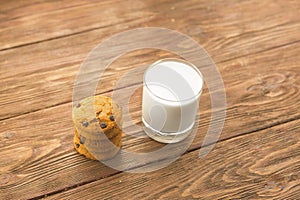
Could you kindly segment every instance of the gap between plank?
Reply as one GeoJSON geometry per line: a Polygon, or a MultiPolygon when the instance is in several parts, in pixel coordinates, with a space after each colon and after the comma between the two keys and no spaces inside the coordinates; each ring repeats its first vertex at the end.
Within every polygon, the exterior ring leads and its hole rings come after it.
{"type": "MultiPolygon", "coordinates": [[[[250,131],[225,138],[218,140],[217,143],[221,143],[226,141],[240,137],[243,137],[250,134],[254,134],[257,132],[268,129],[273,127],[282,125],[286,123],[288,123],[299,120],[300,119],[300,115],[299,115],[292,118],[284,120],[283,121],[274,123],[269,125],[262,128],[257,129],[252,131],[250,131]]],[[[37,196],[29,199],[30,200],[35,200],[58,194],[65,191],[69,190],[88,184],[95,182],[99,180],[113,176],[124,172],[120,171],[116,171],[116,172],[100,178],[88,181],[87,181],[71,186],[55,191],[42,195],[37,196]]],[[[183,156],[184,155],[197,150],[201,148],[201,146],[197,146],[195,147],[190,149],[185,152],[184,152],[183,156]]],[[[146,165],[140,165],[142,166],[138,166],[128,169],[130,170],[145,166],[146,165]]],[[[166,159],[159,160],[152,162],[151,162],[147,164],[152,164],[152,163],[168,159],[169,158],[164,158],[166,159]]],[[[202,147],[206,147],[211,145],[213,144],[208,144],[204,146],[202,147]]]]}

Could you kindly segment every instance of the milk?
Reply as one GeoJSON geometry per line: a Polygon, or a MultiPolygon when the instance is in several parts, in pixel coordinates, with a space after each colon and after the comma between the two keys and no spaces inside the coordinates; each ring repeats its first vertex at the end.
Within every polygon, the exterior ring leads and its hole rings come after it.
{"type": "Polygon", "coordinates": [[[177,142],[188,136],[193,127],[199,104],[200,95],[202,90],[203,84],[202,76],[198,69],[191,64],[179,59],[165,59],[155,63],[148,68],[144,75],[142,110],[142,118],[145,132],[152,138],[158,141],[168,143],[177,142]]]}

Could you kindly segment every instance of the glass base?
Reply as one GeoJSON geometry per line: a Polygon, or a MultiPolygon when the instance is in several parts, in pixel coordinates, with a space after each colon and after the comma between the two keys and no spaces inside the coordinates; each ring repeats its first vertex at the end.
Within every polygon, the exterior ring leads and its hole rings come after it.
{"type": "Polygon", "coordinates": [[[193,124],[185,130],[184,131],[176,132],[164,132],[158,131],[154,129],[145,121],[143,117],[142,116],[143,128],[144,130],[149,137],[159,142],[164,143],[175,143],[179,142],[183,140],[192,132],[193,126],[195,124],[193,124]]]}

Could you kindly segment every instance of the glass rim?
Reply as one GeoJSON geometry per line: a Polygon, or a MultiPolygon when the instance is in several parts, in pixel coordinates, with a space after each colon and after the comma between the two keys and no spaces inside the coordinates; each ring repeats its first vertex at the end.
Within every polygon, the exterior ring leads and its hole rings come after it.
{"type": "Polygon", "coordinates": [[[153,63],[148,67],[144,73],[143,78],[143,82],[146,87],[151,94],[160,99],[165,101],[177,103],[180,102],[186,102],[191,100],[198,96],[202,93],[204,82],[203,76],[199,69],[193,64],[185,60],[177,58],[166,58],[158,60],[157,61],[153,63]],[[194,69],[195,71],[199,76],[201,80],[201,87],[198,92],[191,97],[181,100],[172,100],[164,98],[161,97],[154,93],[149,87],[149,86],[145,80],[146,80],[146,76],[148,72],[159,64],[168,61],[170,61],[182,63],[194,69]]]}

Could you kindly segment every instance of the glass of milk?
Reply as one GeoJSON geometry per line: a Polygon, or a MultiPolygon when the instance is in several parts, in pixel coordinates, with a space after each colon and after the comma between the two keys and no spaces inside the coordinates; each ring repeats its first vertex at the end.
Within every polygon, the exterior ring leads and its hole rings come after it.
{"type": "Polygon", "coordinates": [[[195,123],[195,119],[198,111],[200,97],[203,86],[203,77],[200,71],[192,64],[180,59],[171,58],[160,60],[154,63],[148,68],[144,74],[142,109],[142,120],[144,125],[143,128],[148,136],[157,141],[165,143],[173,143],[181,141],[187,137],[191,133],[195,123]]]}

